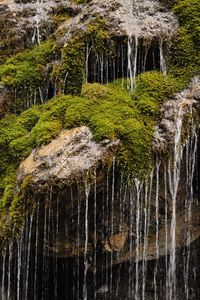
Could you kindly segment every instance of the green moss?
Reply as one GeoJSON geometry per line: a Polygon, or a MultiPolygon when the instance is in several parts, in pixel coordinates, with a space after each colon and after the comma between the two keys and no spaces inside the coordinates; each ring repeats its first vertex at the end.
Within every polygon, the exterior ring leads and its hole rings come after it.
{"type": "Polygon", "coordinates": [[[133,95],[123,88],[120,80],[111,83],[107,86],[98,84],[84,84],[80,96],[62,95],[56,97],[45,104],[33,107],[25,111],[19,116],[10,115],[0,121],[0,162],[1,180],[2,184],[0,187],[0,229],[9,233],[9,228],[12,228],[14,222],[18,224],[22,223],[22,218],[24,201],[28,201],[21,188],[16,190],[16,177],[17,168],[21,160],[28,156],[32,149],[41,145],[47,143],[57,136],[63,128],[70,129],[78,126],[85,125],[89,126],[92,131],[95,140],[100,141],[106,138],[113,139],[120,139],[121,143],[121,148],[117,157],[122,168],[130,175],[143,178],[150,172],[152,159],[151,146],[152,138],[154,130],[154,126],[158,120],[159,116],[158,112],[161,104],[175,92],[182,88],[182,83],[171,75],[165,76],[158,72],[152,71],[138,76],[136,82],[136,89],[133,95]],[[9,220],[9,222],[5,222],[4,218],[9,220]]]}
{"type": "Polygon", "coordinates": [[[109,54],[113,52],[113,41],[111,38],[108,25],[105,20],[105,19],[98,17],[91,22],[87,28],[86,32],[84,34],[87,43],[91,44],[92,45],[92,49],[90,50],[96,54],[104,55],[104,57],[109,54]]]}
{"type": "Polygon", "coordinates": [[[61,93],[70,94],[80,94],[84,76],[84,64],[85,60],[84,47],[84,43],[83,39],[79,35],[79,37],[71,39],[68,43],[62,50],[61,61],[59,67],[55,65],[53,70],[51,74],[51,78],[56,82],[61,93]]]}
{"type": "Polygon", "coordinates": [[[183,68],[189,68],[191,76],[195,74],[199,71],[200,65],[200,54],[199,56],[200,50],[200,2],[197,0],[176,0],[173,10],[178,17],[179,18],[180,26],[177,33],[173,44],[172,59],[172,63],[173,67],[183,68]]]}
{"type": "Polygon", "coordinates": [[[109,57],[115,53],[115,46],[113,40],[109,39],[110,37],[109,33],[108,26],[105,20],[97,16],[88,26],[86,32],[80,32],[74,33],[73,37],[66,43],[62,50],[61,60],[59,66],[55,64],[51,75],[51,79],[55,82],[60,94],[61,93],[75,95],[80,95],[82,87],[82,85],[85,80],[85,57],[86,47],[90,47],[90,55],[104,55],[104,57],[109,57]]]}
{"type": "Polygon", "coordinates": [[[50,62],[53,58],[55,47],[54,43],[50,39],[49,41],[44,42],[39,46],[34,47],[33,50],[29,50],[22,52],[7,60],[5,64],[1,66],[0,71],[0,79],[3,84],[7,87],[14,87],[16,88],[24,86],[22,85],[31,86],[37,86],[42,79],[42,69],[46,63],[50,62]]]}
{"type": "Polygon", "coordinates": [[[183,89],[186,83],[182,83],[182,78],[177,77],[176,80],[172,75],[164,76],[162,74],[156,71],[151,71],[138,76],[136,84],[136,88],[133,96],[136,101],[140,102],[143,97],[149,98],[150,97],[159,104],[163,102],[163,98],[165,99],[169,97],[175,93],[175,92],[183,89]]]}
{"type": "MultiPolygon", "coordinates": [[[[38,98],[38,87],[45,87],[46,81],[46,70],[47,64],[51,62],[56,57],[57,53],[57,45],[52,40],[48,40],[40,44],[39,46],[35,46],[32,50],[28,50],[17,54],[11,58],[8,59],[5,64],[0,66],[0,80],[7,89],[11,105],[10,110],[12,112],[16,112],[18,113],[24,110],[27,106],[25,99],[27,99],[27,93],[30,99],[30,94],[35,94],[32,92],[37,92],[37,98],[38,98]]],[[[36,103],[39,100],[35,99],[36,103]]]]}
{"type": "Polygon", "coordinates": [[[31,132],[31,136],[33,144],[34,145],[40,145],[46,143],[50,141],[55,137],[56,137],[61,130],[62,127],[60,122],[58,121],[48,121],[44,122],[38,122],[35,126],[31,132]]]}
{"type": "Polygon", "coordinates": [[[35,106],[31,109],[24,111],[18,119],[20,124],[27,130],[30,131],[38,121],[40,117],[41,111],[41,106],[37,105],[39,106],[35,106]]]}
{"type": "Polygon", "coordinates": [[[16,165],[12,164],[9,164],[6,170],[5,175],[2,179],[0,185],[0,192],[1,190],[0,197],[0,207],[1,209],[9,207],[13,200],[16,188],[16,165]]]}

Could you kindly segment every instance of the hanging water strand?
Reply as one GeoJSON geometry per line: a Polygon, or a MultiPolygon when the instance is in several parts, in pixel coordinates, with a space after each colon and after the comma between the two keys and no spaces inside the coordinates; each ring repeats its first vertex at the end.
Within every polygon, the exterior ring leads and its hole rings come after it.
{"type": "Polygon", "coordinates": [[[84,256],[84,277],[83,292],[83,296],[84,300],[87,300],[87,278],[88,260],[88,225],[88,208],[89,202],[88,204],[89,198],[89,196],[90,186],[86,178],[85,185],[85,239],[84,256]]]}
{"type": "Polygon", "coordinates": [[[168,201],[167,184],[167,167],[165,162],[164,167],[164,188],[165,206],[165,275],[166,277],[165,282],[166,296],[166,300],[168,299],[168,265],[168,201]]]}
{"type": "Polygon", "coordinates": [[[163,48],[163,40],[161,37],[159,49],[160,49],[160,68],[161,72],[165,75],[167,74],[166,65],[166,64],[163,48]]]}
{"type": "Polygon", "coordinates": [[[134,205],[133,204],[135,199],[134,195],[135,197],[134,191],[131,191],[130,194],[130,206],[129,223],[129,250],[130,254],[129,263],[129,298],[132,299],[133,297],[133,261],[132,254],[133,256],[133,245],[134,243],[133,238],[134,232],[133,234],[134,222],[134,217],[133,213],[134,209],[134,205]]]}
{"type": "Polygon", "coordinates": [[[140,228],[141,216],[140,199],[140,195],[142,187],[142,183],[138,180],[136,178],[135,182],[136,196],[136,262],[135,277],[136,275],[135,284],[135,300],[139,300],[139,270],[140,252],[140,228]]]}
{"type": "Polygon", "coordinates": [[[175,298],[176,294],[176,204],[178,187],[180,179],[180,173],[182,154],[183,152],[181,142],[181,138],[183,118],[183,112],[181,106],[177,113],[175,121],[175,125],[176,131],[175,129],[174,144],[174,149],[173,160],[169,160],[168,170],[169,182],[169,187],[172,200],[172,214],[170,234],[170,238],[171,246],[170,253],[169,278],[169,299],[172,300],[175,298]]]}
{"type": "Polygon", "coordinates": [[[94,300],[96,299],[96,288],[97,280],[96,275],[97,269],[97,197],[96,199],[97,194],[97,190],[96,175],[96,170],[94,170],[94,300]]]}
{"type": "MultiPolygon", "coordinates": [[[[195,133],[193,138],[189,139],[186,144],[186,184],[187,191],[185,201],[185,223],[191,224],[192,216],[192,206],[194,202],[193,184],[195,168],[196,161],[197,145],[197,134],[195,133]]],[[[189,229],[186,233],[186,244],[184,257],[185,261],[184,276],[184,280],[186,299],[187,300],[189,299],[189,267],[190,257],[191,233],[189,229]]]]}
{"type": "MultiPolygon", "coordinates": [[[[115,162],[115,157],[113,157],[112,172],[112,186],[111,203],[111,238],[114,234],[114,210],[115,192],[115,166],[116,160],[115,162]]],[[[110,266],[110,293],[112,293],[113,275],[113,249],[111,248],[110,266]]]]}
{"type": "Polygon", "coordinates": [[[156,157],[156,194],[155,199],[156,221],[156,259],[157,259],[155,264],[154,275],[154,300],[157,300],[157,276],[158,268],[159,250],[159,184],[160,184],[159,180],[159,176],[160,162],[158,159],[158,157],[156,157]]]}
{"type": "MultiPolygon", "coordinates": [[[[29,223],[30,223],[29,227],[28,244],[27,256],[26,271],[26,276],[25,283],[26,281],[25,295],[25,299],[28,299],[28,292],[29,276],[30,259],[31,251],[30,253],[31,249],[31,245],[32,231],[33,220],[34,212],[34,207],[33,210],[31,214],[29,223]]],[[[9,297],[8,298],[9,300],[9,297]]]]}

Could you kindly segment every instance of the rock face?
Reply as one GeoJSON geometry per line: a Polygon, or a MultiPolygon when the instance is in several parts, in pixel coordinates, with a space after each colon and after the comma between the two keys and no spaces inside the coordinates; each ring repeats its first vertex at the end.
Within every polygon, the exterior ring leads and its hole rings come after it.
{"type": "Polygon", "coordinates": [[[163,38],[172,36],[178,27],[178,23],[176,18],[173,13],[169,12],[157,1],[141,1],[139,0],[135,1],[131,0],[127,1],[119,0],[102,0],[104,1],[93,0],[89,4],[84,6],[80,14],[69,22],[67,22],[61,27],[66,29],[65,40],[66,42],[74,32],[86,31],[87,27],[97,16],[105,20],[114,36],[136,36],[140,38],[145,37],[153,38],[158,37],[163,37],[163,38]]]}
{"type": "Polygon", "coordinates": [[[2,41],[1,45],[1,49],[3,58],[0,59],[4,59],[4,52],[6,52],[6,57],[14,52],[19,51],[33,44],[39,44],[41,41],[49,36],[49,34],[53,32],[57,26],[56,21],[54,17],[56,14],[57,10],[65,10],[67,16],[67,12],[71,15],[77,14],[79,10],[77,5],[68,0],[61,1],[41,0],[43,1],[37,0],[28,1],[0,0],[0,16],[2,24],[0,36],[2,41]]]}
{"type": "MultiPolygon", "coordinates": [[[[176,225],[177,230],[176,231],[176,249],[180,249],[190,245],[190,244],[199,239],[200,235],[200,205],[194,205],[191,210],[192,219],[190,221],[185,218],[188,211],[182,210],[180,215],[177,216],[176,225]],[[186,237],[186,231],[190,237],[190,238],[187,242],[186,237]]],[[[159,257],[165,256],[166,254],[170,256],[171,248],[171,242],[170,233],[171,227],[169,222],[167,229],[165,228],[161,229],[158,233],[159,257]],[[168,243],[166,246],[166,233],[169,238],[168,243]]],[[[154,237],[149,237],[148,244],[146,251],[146,260],[152,260],[157,259],[157,255],[156,238],[154,237]]],[[[132,256],[131,258],[135,261],[143,261],[144,249],[145,245],[143,243],[139,248],[132,251],[132,256]]],[[[130,258],[130,252],[123,254],[117,258],[114,264],[119,264],[128,261],[130,258]]]]}
{"type": "Polygon", "coordinates": [[[159,124],[156,128],[154,136],[153,149],[158,152],[166,151],[167,148],[173,147],[174,143],[174,138],[177,133],[178,127],[177,129],[177,124],[176,120],[180,117],[184,119],[183,129],[182,136],[184,133],[186,138],[188,134],[187,130],[190,126],[192,122],[199,118],[200,98],[200,77],[195,77],[192,81],[189,87],[180,93],[177,93],[173,99],[169,100],[162,105],[161,112],[162,118],[159,124]]]}
{"type": "Polygon", "coordinates": [[[84,127],[62,131],[58,138],[54,139],[51,143],[39,149],[34,150],[30,156],[20,164],[18,179],[20,183],[25,177],[30,176],[34,185],[38,187],[48,182],[49,184],[58,182],[59,184],[73,181],[74,179],[78,180],[84,178],[89,170],[93,167],[98,167],[98,164],[111,160],[119,147],[119,141],[117,140],[112,141],[108,140],[105,140],[100,143],[96,143],[92,138],[92,134],[88,127],[84,127]]]}

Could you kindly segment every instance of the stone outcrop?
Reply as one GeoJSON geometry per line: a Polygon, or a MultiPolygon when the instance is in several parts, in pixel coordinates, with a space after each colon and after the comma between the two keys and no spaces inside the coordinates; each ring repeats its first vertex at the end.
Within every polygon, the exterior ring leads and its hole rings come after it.
{"type": "MultiPolygon", "coordinates": [[[[105,140],[99,143],[95,142],[89,128],[84,126],[70,130],[63,130],[58,137],[48,144],[32,151],[31,155],[21,163],[18,174],[18,184],[22,183],[25,178],[29,177],[31,186],[36,198],[43,197],[43,187],[47,186],[47,194],[51,190],[53,201],[56,202],[57,190],[60,195],[59,200],[61,204],[64,200],[65,194],[69,195],[69,188],[72,188],[74,195],[73,205],[77,205],[79,196],[82,203],[86,203],[85,194],[84,181],[93,169],[97,170],[96,177],[96,197],[99,206],[97,212],[100,217],[101,210],[105,205],[104,201],[108,196],[110,206],[113,196],[113,191],[106,192],[105,188],[106,184],[106,173],[102,170],[104,165],[110,165],[120,146],[120,140],[105,140]],[[79,191],[74,186],[75,182],[79,182],[79,191]]],[[[160,124],[156,129],[153,145],[153,150],[158,153],[167,152],[173,154],[173,148],[175,140],[177,118],[181,116],[182,123],[186,122],[182,129],[182,133],[186,140],[189,133],[186,129],[191,128],[192,122],[194,122],[198,116],[199,106],[198,102],[199,98],[199,78],[195,78],[189,88],[178,94],[175,97],[164,104],[161,111],[163,117],[160,124]],[[182,116],[177,115],[181,110],[182,116]]],[[[129,219],[125,217],[123,222],[119,224],[120,216],[120,208],[122,204],[120,198],[113,203],[113,217],[111,222],[111,211],[108,215],[109,220],[106,229],[101,218],[98,221],[97,230],[98,228],[97,240],[99,249],[105,253],[115,252],[120,254],[114,264],[122,263],[130,259],[129,247],[130,239],[130,228],[129,219]]],[[[177,249],[185,246],[184,232],[190,232],[190,243],[199,238],[199,232],[200,221],[199,206],[192,206],[192,213],[193,217],[191,222],[184,222],[186,213],[184,205],[185,197],[187,190],[184,186],[186,183],[185,170],[181,168],[181,176],[177,196],[177,232],[176,230],[177,249]]],[[[71,233],[67,238],[62,231],[57,240],[50,240],[47,246],[49,255],[55,254],[60,257],[81,256],[84,254],[84,234],[79,242],[79,246],[77,246],[73,224],[68,225],[68,229],[71,233]]],[[[159,207],[163,207],[165,200],[168,204],[168,216],[170,220],[171,208],[171,195],[169,191],[165,195],[163,165],[160,169],[160,190],[159,207]]],[[[160,214],[160,222],[162,225],[159,229],[159,255],[163,257],[166,253],[170,253],[170,240],[167,249],[165,243],[166,228],[163,227],[165,215],[160,214]]],[[[152,236],[149,238],[146,259],[149,260],[155,259],[157,254],[155,244],[155,228],[152,228],[152,236]]],[[[156,223],[155,215],[156,179],[154,176],[151,199],[153,204],[152,211],[151,227],[156,223]]],[[[92,242],[94,237],[92,224],[89,230],[90,241],[86,250],[91,254],[93,250],[92,242]]],[[[129,210],[129,204],[131,200],[124,195],[124,211],[129,210]]],[[[145,245],[140,245],[139,253],[136,258],[141,261],[145,245]]],[[[85,205],[80,212],[80,222],[84,223],[84,213],[85,205]]],[[[119,178],[116,178],[116,191],[123,188],[119,186],[119,178]]],[[[77,209],[67,215],[69,221],[72,217],[70,214],[77,215],[77,209]]],[[[62,220],[67,219],[61,207],[60,214],[62,220]]],[[[88,217],[90,224],[94,218],[92,211],[88,217]]],[[[131,258],[134,260],[136,255],[136,250],[133,249],[131,258]]],[[[167,235],[170,236],[170,223],[169,221],[167,235]]],[[[66,207],[70,207],[70,199],[67,199],[66,207]]],[[[93,205],[93,197],[90,201],[91,208],[93,205]]],[[[93,186],[95,181],[91,180],[93,186]]],[[[132,215],[135,216],[135,210],[132,215]]],[[[133,205],[135,205],[135,199],[133,205]]]]}
{"type": "Polygon", "coordinates": [[[181,92],[176,94],[173,99],[170,99],[162,105],[161,112],[161,116],[162,116],[161,120],[159,124],[156,128],[154,135],[153,147],[154,151],[159,153],[164,152],[168,149],[174,145],[174,139],[177,132],[176,123],[177,118],[181,115],[183,116],[183,133],[182,131],[183,137],[183,142],[187,137],[190,132],[187,132],[190,127],[191,123],[196,121],[197,125],[198,124],[200,104],[200,77],[195,77],[192,81],[188,88],[181,92]]]}
{"type": "Polygon", "coordinates": [[[64,38],[65,42],[70,38],[73,33],[87,30],[87,26],[98,16],[100,18],[105,19],[106,23],[110,29],[113,36],[136,36],[140,38],[146,37],[153,38],[163,37],[163,38],[172,36],[178,27],[178,23],[176,18],[172,13],[168,11],[157,1],[135,1],[131,0],[127,1],[119,0],[105,0],[101,1],[97,0],[93,0],[87,5],[85,5],[78,16],[63,24],[60,29],[65,28],[64,38]]]}
{"type": "Polygon", "coordinates": [[[27,159],[21,163],[18,177],[18,181],[22,182],[27,176],[31,176],[32,184],[38,187],[43,185],[45,183],[51,184],[52,183],[66,184],[68,182],[73,182],[74,179],[79,180],[83,179],[91,168],[97,168],[99,164],[102,164],[111,161],[117,150],[120,144],[118,140],[111,141],[107,140],[97,143],[93,140],[91,132],[88,127],[82,127],[70,130],[63,130],[60,135],[49,144],[38,149],[35,149],[27,159]]]}
{"type": "Polygon", "coordinates": [[[1,0],[0,3],[1,32],[0,34],[1,40],[0,50],[2,51],[0,58],[1,60],[5,60],[4,55],[7,59],[8,55],[9,55],[21,50],[34,44],[39,44],[43,40],[47,38],[57,27],[56,19],[55,16],[59,10],[64,10],[66,15],[76,15],[80,10],[79,6],[75,4],[68,0],[61,1],[41,0],[43,1],[38,0],[28,1],[1,0]]]}

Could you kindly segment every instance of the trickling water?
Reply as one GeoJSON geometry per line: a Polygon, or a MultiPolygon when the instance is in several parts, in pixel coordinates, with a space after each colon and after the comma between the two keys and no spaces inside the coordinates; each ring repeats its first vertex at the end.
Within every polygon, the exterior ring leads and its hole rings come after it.
{"type": "Polygon", "coordinates": [[[136,276],[135,291],[135,300],[139,300],[139,270],[140,252],[140,247],[141,237],[140,233],[141,211],[140,194],[141,192],[142,184],[140,181],[136,180],[135,179],[136,197],[136,268],[135,272],[136,276]]]}
{"type": "Polygon", "coordinates": [[[169,160],[168,170],[169,180],[169,187],[172,200],[172,216],[170,233],[171,247],[170,255],[169,270],[169,299],[171,300],[176,297],[176,204],[178,188],[179,183],[180,179],[180,173],[182,154],[183,152],[181,142],[182,125],[183,121],[183,115],[181,107],[176,117],[175,121],[175,125],[174,148],[174,155],[173,160],[169,160]]]}
{"type": "Polygon", "coordinates": [[[155,207],[156,213],[155,211],[156,217],[156,258],[157,260],[155,264],[154,275],[154,300],[156,300],[158,299],[157,294],[157,278],[158,268],[159,250],[159,186],[160,182],[159,178],[160,162],[157,157],[156,160],[156,194],[155,203],[155,207]]]}
{"type": "MultiPolygon", "coordinates": [[[[97,165],[95,169],[88,171],[84,182],[80,181],[58,185],[51,185],[43,192],[38,191],[32,192],[36,199],[33,206],[26,209],[26,215],[23,229],[19,237],[12,236],[10,242],[2,253],[0,263],[0,288],[3,300],[71,299],[75,300],[104,299],[151,300],[198,299],[199,262],[195,260],[195,252],[193,244],[198,243],[199,205],[197,200],[198,180],[198,164],[199,136],[192,118],[193,114],[192,105],[185,92],[172,102],[168,102],[167,118],[162,122],[162,126],[168,126],[171,136],[170,145],[171,154],[166,157],[161,156],[162,151],[157,151],[155,157],[155,165],[149,177],[143,182],[126,175],[120,169],[117,161],[114,157],[110,168],[102,168],[97,165]],[[184,114],[192,116],[186,132],[184,114]],[[183,143],[186,133],[190,133],[190,137],[183,143]],[[178,108],[171,114],[173,107],[178,108]]],[[[163,134],[159,130],[160,138],[159,147],[154,149],[162,149],[163,134]]]]}
{"type": "Polygon", "coordinates": [[[163,74],[166,75],[167,71],[166,66],[165,58],[163,50],[163,39],[161,38],[160,44],[159,49],[160,47],[160,69],[163,74]]]}
{"type": "Polygon", "coordinates": [[[88,201],[90,186],[88,184],[87,179],[85,182],[85,216],[85,239],[84,256],[84,277],[83,294],[84,300],[87,300],[87,279],[88,261],[88,201]]]}
{"type": "Polygon", "coordinates": [[[94,172],[94,204],[94,299],[96,299],[96,290],[97,280],[96,276],[97,268],[97,190],[96,173],[96,169],[94,172]]]}
{"type": "Polygon", "coordinates": [[[155,69],[160,69],[163,74],[166,74],[165,50],[165,46],[162,39],[159,44],[158,41],[150,40],[147,44],[143,38],[137,36],[137,34],[131,34],[126,38],[120,38],[112,43],[116,46],[109,50],[109,45],[105,44],[105,53],[101,54],[95,52],[95,47],[91,42],[87,41],[85,46],[86,50],[85,59],[85,81],[90,83],[97,82],[103,84],[107,84],[111,81],[118,79],[122,80],[122,87],[124,87],[124,82],[127,78],[127,87],[130,92],[133,93],[135,86],[136,80],[136,76],[141,73],[155,69]]]}

